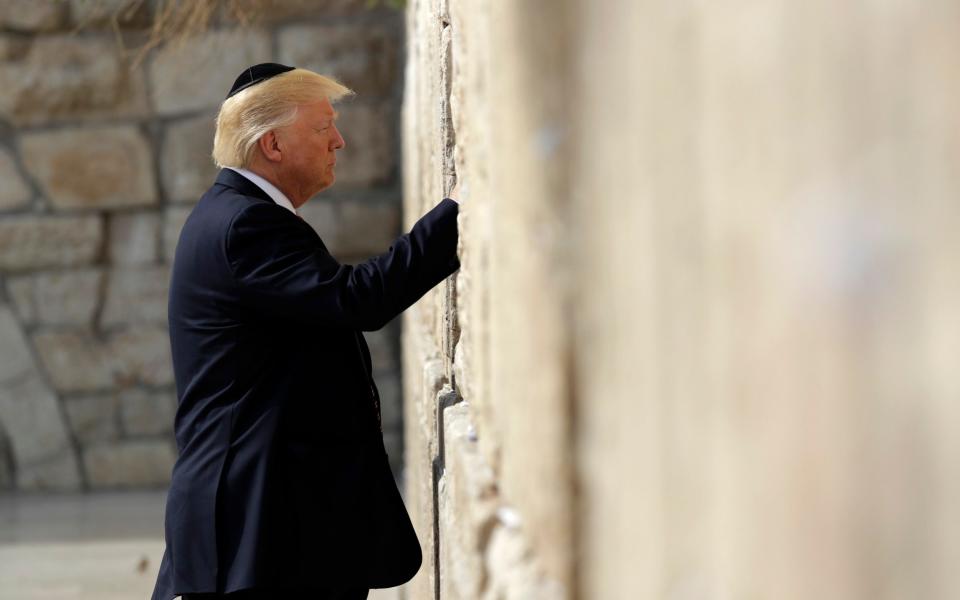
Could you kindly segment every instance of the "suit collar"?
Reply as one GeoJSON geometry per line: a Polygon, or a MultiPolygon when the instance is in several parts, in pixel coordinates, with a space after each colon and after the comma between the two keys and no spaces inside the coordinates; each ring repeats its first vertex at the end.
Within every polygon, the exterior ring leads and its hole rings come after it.
{"type": "Polygon", "coordinates": [[[273,199],[263,190],[251,181],[240,174],[228,168],[223,168],[219,172],[215,183],[235,190],[245,196],[258,198],[268,202],[274,204],[273,199]]]}

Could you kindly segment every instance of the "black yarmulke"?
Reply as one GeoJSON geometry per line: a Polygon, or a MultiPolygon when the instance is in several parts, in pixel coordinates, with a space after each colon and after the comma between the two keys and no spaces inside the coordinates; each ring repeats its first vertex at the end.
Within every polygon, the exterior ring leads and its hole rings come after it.
{"type": "Polygon", "coordinates": [[[237,93],[249,87],[280,74],[286,72],[293,70],[296,68],[276,63],[262,63],[247,68],[236,80],[228,93],[227,98],[231,97],[237,93]]]}

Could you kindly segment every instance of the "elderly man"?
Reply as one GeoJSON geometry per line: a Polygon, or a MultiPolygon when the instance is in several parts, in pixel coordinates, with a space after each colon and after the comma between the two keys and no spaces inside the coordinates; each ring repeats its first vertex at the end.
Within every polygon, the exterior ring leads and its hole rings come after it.
{"type": "Polygon", "coordinates": [[[370,354],[361,332],[380,328],[459,267],[456,253],[458,203],[445,198],[384,253],[355,267],[337,262],[313,229],[295,213],[308,199],[335,182],[336,151],[344,147],[332,103],[352,92],[335,81],[308,71],[268,62],[248,68],[236,81],[218,113],[213,156],[221,170],[214,184],[201,198],[184,225],[175,255],[169,298],[169,326],[179,406],[174,424],[179,456],[174,468],[165,514],[166,547],[152,599],[207,598],[350,600],[366,598],[370,587],[393,587],[411,579],[422,563],[420,546],[390,471],[380,428],[379,397],[372,375],[370,354]]]}

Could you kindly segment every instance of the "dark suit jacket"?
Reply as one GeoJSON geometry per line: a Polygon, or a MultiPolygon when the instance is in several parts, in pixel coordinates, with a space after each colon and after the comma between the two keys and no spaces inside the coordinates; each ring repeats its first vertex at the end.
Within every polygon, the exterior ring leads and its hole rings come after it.
{"type": "Polygon", "coordinates": [[[355,267],[336,262],[313,229],[241,175],[225,168],[191,213],[181,232],[171,276],[168,319],[179,406],[174,425],[179,453],[168,494],[165,519],[166,547],[152,599],[167,600],[181,593],[226,592],[249,588],[391,587],[409,580],[421,566],[421,549],[390,470],[379,424],[379,399],[371,374],[370,354],[360,332],[379,329],[460,266],[456,256],[458,204],[447,198],[425,215],[385,253],[355,267]]]}

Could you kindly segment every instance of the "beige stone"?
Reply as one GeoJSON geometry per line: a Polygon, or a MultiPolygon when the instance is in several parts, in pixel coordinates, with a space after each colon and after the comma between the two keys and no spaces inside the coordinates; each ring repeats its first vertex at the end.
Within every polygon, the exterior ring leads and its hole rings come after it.
{"type": "Polygon", "coordinates": [[[84,446],[115,440],[119,437],[118,418],[118,408],[119,402],[117,396],[113,394],[101,394],[99,395],[72,397],[66,398],[63,402],[65,411],[73,434],[80,444],[84,446]]]}
{"type": "Polygon", "coordinates": [[[172,43],[155,54],[148,67],[153,105],[158,112],[165,115],[207,109],[215,109],[224,99],[238,75],[250,65],[270,61],[268,37],[263,31],[244,29],[229,30],[213,30],[201,36],[189,38],[181,43],[172,43]]]}
{"type": "Polygon", "coordinates": [[[92,446],[83,450],[83,460],[89,485],[94,488],[161,486],[169,483],[175,456],[172,442],[167,440],[132,440],[92,446]]]}
{"type": "Polygon", "coordinates": [[[101,289],[104,274],[98,269],[85,268],[72,271],[48,272],[11,277],[8,284],[17,313],[24,324],[31,325],[76,325],[90,327],[100,305],[101,289]]]}
{"type": "Polygon", "coordinates": [[[105,298],[101,318],[101,324],[108,327],[118,325],[138,323],[154,323],[163,325],[167,324],[167,310],[170,270],[169,266],[142,266],[112,269],[108,272],[105,298]]]}
{"type": "Polygon", "coordinates": [[[112,29],[116,26],[127,28],[144,28],[150,26],[152,22],[152,8],[150,3],[137,0],[69,0],[71,16],[76,26],[86,30],[97,28],[112,29]]]}
{"type": "Polygon", "coordinates": [[[228,22],[234,22],[242,24],[253,22],[268,23],[298,20],[320,17],[328,17],[347,16],[353,14],[363,14],[369,11],[370,5],[369,0],[237,0],[229,5],[229,9],[225,11],[225,17],[228,22]]]}
{"type": "Polygon", "coordinates": [[[128,436],[153,435],[167,434],[172,432],[175,413],[177,406],[176,395],[172,392],[148,392],[138,389],[131,389],[121,392],[120,397],[121,421],[124,433],[128,436]]]}
{"type": "Polygon", "coordinates": [[[10,216],[0,220],[0,269],[8,271],[21,271],[29,269],[52,267],[69,267],[89,264],[97,258],[101,249],[103,230],[101,217],[95,216],[10,216]]]}
{"type": "Polygon", "coordinates": [[[109,240],[108,257],[112,264],[125,266],[144,265],[156,262],[159,257],[160,235],[160,215],[154,212],[137,212],[127,213],[112,213],[109,218],[109,240]]]}
{"type": "Polygon", "coordinates": [[[44,32],[58,29],[65,25],[69,7],[66,0],[47,0],[39,2],[31,0],[5,0],[0,6],[0,27],[17,31],[30,32],[44,32]]]}
{"type": "Polygon", "coordinates": [[[82,490],[83,481],[80,475],[77,460],[73,453],[64,453],[37,463],[18,465],[16,475],[16,486],[18,490],[25,492],[78,492],[82,490]]]}
{"type": "Polygon", "coordinates": [[[398,71],[397,64],[397,52],[399,48],[398,32],[395,27],[366,23],[362,24],[313,25],[299,24],[281,29],[278,35],[279,62],[304,68],[333,77],[356,92],[360,98],[389,96],[392,92],[398,71]]]}
{"type": "Polygon", "coordinates": [[[338,152],[336,171],[336,183],[337,187],[364,186],[373,186],[387,183],[394,176],[398,161],[393,121],[396,117],[386,104],[380,105],[357,104],[347,103],[337,106],[341,116],[337,123],[345,142],[345,147],[338,152]]]}
{"type": "Polygon", "coordinates": [[[21,142],[24,163],[29,172],[35,177],[54,207],[61,209],[97,209],[152,205],[158,201],[153,177],[152,154],[145,137],[134,126],[103,126],[39,132],[24,135],[21,142]]]}
{"type": "MultiPolygon", "coordinates": [[[[21,46],[16,55],[18,59],[0,64],[0,87],[5,91],[0,97],[0,115],[18,126],[99,118],[141,117],[147,114],[146,88],[141,70],[130,71],[128,62],[120,56],[120,49],[113,36],[95,37],[64,35],[35,37],[24,51],[21,46]]],[[[39,6],[45,2],[23,2],[39,6]]]]}
{"type": "Polygon", "coordinates": [[[161,152],[161,168],[162,182],[168,198],[174,202],[182,202],[195,203],[213,183],[218,172],[211,155],[215,130],[215,114],[205,113],[203,115],[170,123],[165,130],[163,148],[161,152]]]}
{"type": "Polygon", "coordinates": [[[29,205],[32,195],[32,191],[22,176],[18,171],[11,154],[3,148],[0,152],[0,211],[3,211],[22,208],[29,205]]]}

